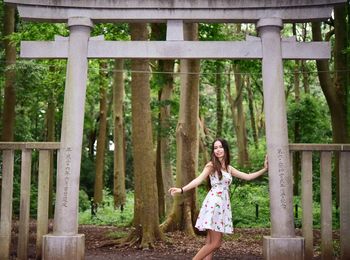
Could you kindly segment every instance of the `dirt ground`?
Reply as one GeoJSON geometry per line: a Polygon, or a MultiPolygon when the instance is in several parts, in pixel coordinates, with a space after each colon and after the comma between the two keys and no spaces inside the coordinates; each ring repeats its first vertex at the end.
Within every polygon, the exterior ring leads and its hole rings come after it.
{"type": "MultiPolygon", "coordinates": [[[[115,231],[120,232],[117,228],[105,227],[99,229],[99,234],[92,231],[96,228],[82,225],[81,230],[85,232],[86,236],[86,259],[161,259],[173,260],[178,259],[191,259],[203,244],[205,237],[201,236],[194,238],[188,238],[181,232],[177,232],[167,233],[165,241],[156,243],[155,249],[149,250],[142,250],[131,247],[120,247],[111,245],[112,239],[108,240],[107,238],[111,232],[115,231]]],[[[262,236],[268,234],[269,230],[259,229],[237,229],[235,234],[224,237],[224,241],[220,249],[214,254],[214,259],[240,259],[249,260],[262,259],[262,236]]]]}
{"type": "MultiPolygon", "coordinates": [[[[190,238],[181,232],[173,232],[165,234],[165,240],[156,243],[154,249],[148,250],[141,250],[135,247],[122,247],[115,244],[115,239],[125,236],[130,232],[130,228],[124,228],[109,226],[103,226],[81,225],[79,228],[79,234],[85,234],[85,259],[89,260],[116,259],[130,260],[137,259],[163,259],[172,260],[179,259],[184,260],[192,258],[204,243],[205,236],[199,236],[195,238],[190,238]]],[[[221,248],[214,254],[214,259],[219,260],[233,259],[252,260],[263,259],[262,252],[263,236],[270,233],[270,229],[260,229],[252,228],[244,229],[236,228],[234,234],[230,235],[225,235],[223,241],[221,248]]],[[[28,255],[28,259],[35,259],[35,223],[30,223],[30,234],[28,255]]],[[[17,251],[17,241],[18,228],[14,225],[12,234],[11,253],[11,259],[16,259],[17,251]]],[[[315,230],[314,235],[315,248],[319,248],[319,242],[320,232],[315,230]]],[[[314,259],[319,259],[319,252],[316,251],[314,259]]],[[[334,233],[335,239],[339,238],[337,233],[334,233]]]]}

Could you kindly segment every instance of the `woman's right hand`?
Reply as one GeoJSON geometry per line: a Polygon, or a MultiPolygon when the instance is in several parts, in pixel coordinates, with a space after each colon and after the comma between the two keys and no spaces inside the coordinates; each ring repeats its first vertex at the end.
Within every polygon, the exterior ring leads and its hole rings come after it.
{"type": "Polygon", "coordinates": [[[179,188],[173,187],[168,190],[168,191],[171,195],[172,196],[176,195],[177,194],[181,194],[181,189],[179,188]]]}

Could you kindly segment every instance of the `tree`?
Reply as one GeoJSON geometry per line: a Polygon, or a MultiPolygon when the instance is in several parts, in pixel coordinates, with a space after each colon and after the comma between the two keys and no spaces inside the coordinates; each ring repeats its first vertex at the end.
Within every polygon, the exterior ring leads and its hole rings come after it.
{"type": "Polygon", "coordinates": [[[251,76],[247,75],[245,77],[245,83],[247,91],[248,97],[248,104],[250,119],[251,126],[254,143],[255,149],[258,149],[259,140],[258,139],[258,132],[256,124],[256,120],[254,108],[254,97],[252,88],[251,83],[250,77],[251,76]]]}
{"type": "MultiPolygon", "coordinates": [[[[197,170],[198,160],[198,128],[199,106],[199,72],[200,64],[199,60],[181,60],[181,78],[180,101],[180,109],[178,123],[176,131],[177,156],[176,171],[176,186],[180,187],[183,186],[195,178],[197,170]]],[[[184,230],[189,236],[195,236],[193,224],[197,214],[196,197],[195,190],[191,190],[182,196],[175,197],[172,211],[165,222],[162,225],[162,230],[166,231],[177,230],[184,230]]],[[[184,24],[184,36],[185,40],[198,40],[198,24],[184,24]]]]}
{"type": "Polygon", "coordinates": [[[222,75],[221,77],[222,69],[222,65],[220,62],[216,62],[216,106],[217,124],[216,137],[220,137],[222,136],[223,118],[222,96],[222,75]]]}
{"type": "MultiPolygon", "coordinates": [[[[155,74],[156,81],[157,85],[160,108],[159,117],[157,156],[157,169],[159,208],[161,218],[170,212],[172,206],[173,200],[171,196],[168,192],[169,188],[174,185],[171,162],[171,141],[170,137],[171,133],[169,130],[171,126],[171,102],[174,85],[174,80],[173,76],[175,61],[173,60],[158,60],[156,70],[160,72],[155,74]]],[[[165,40],[165,24],[160,24],[152,24],[152,38],[156,40],[165,40]]]]}
{"type": "Polygon", "coordinates": [[[116,59],[114,69],[115,69],[113,77],[114,78],[113,85],[113,101],[114,135],[114,184],[113,188],[114,200],[114,206],[117,207],[121,206],[122,211],[124,205],[126,201],[125,186],[125,154],[124,119],[123,115],[124,95],[124,88],[123,67],[124,61],[121,59],[116,59]]]}
{"type": "MultiPolygon", "coordinates": [[[[145,73],[149,70],[148,59],[134,59],[131,64],[132,74],[131,90],[132,100],[132,138],[133,148],[134,170],[135,181],[134,210],[134,219],[133,224],[135,231],[130,234],[126,241],[132,244],[140,240],[141,241],[140,248],[149,248],[153,247],[155,241],[162,238],[162,234],[159,228],[157,185],[156,184],[155,155],[153,148],[152,124],[151,120],[150,101],[150,94],[149,73],[145,73]]],[[[148,40],[148,35],[147,25],[143,23],[135,23],[130,25],[132,40],[148,40]]]]}
{"type": "MultiPolygon", "coordinates": [[[[335,7],[335,44],[334,48],[335,76],[336,77],[332,78],[329,70],[329,60],[317,60],[316,63],[320,85],[325,96],[331,115],[331,122],[333,134],[333,143],[349,143],[349,133],[347,124],[346,83],[346,76],[347,61],[344,52],[347,42],[345,37],[346,33],[345,23],[345,12],[343,7],[335,7]]],[[[321,22],[312,22],[312,33],[314,41],[322,41],[321,26],[321,22]]],[[[337,206],[339,202],[339,167],[338,169],[339,156],[336,155],[335,171],[337,182],[337,197],[337,206]]],[[[329,40],[330,34],[329,33],[326,40],[329,40]]]]}
{"type": "Polygon", "coordinates": [[[243,78],[241,74],[240,69],[238,64],[232,66],[233,68],[234,76],[236,91],[236,95],[234,98],[232,92],[230,85],[230,80],[228,81],[227,88],[227,93],[230,105],[232,116],[232,120],[235,130],[237,138],[238,158],[238,164],[241,168],[249,165],[249,160],[247,146],[247,142],[248,144],[245,122],[245,118],[243,104],[243,89],[244,85],[243,78]]]}
{"type": "Polygon", "coordinates": [[[10,35],[14,32],[15,24],[15,6],[5,5],[4,8],[4,32],[5,62],[6,66],[5,71],[5,83],[3,117],[2,141],[13,141],[14,137],[15,117],[16,91],[15,93],[15,81],[16,75],[14,66],[16,62],[16,46],[12,43],[10,39],[10,35]]]}
{"type": "Polygon", "coordinates": [[[100,64],[100,95],[99,97],[100,101],[99,122],[99,128],[97,141],[96,156],[96,166],[94,188],[94,202],[96,206],[101,203],[103,198],[104,178],[104,168],[106,144],[107,118],[107,83],[106,78],[107,72],[106,74],[107,63],[103,60],[100,64]]]}
{"type": "MultiPolygon", "coordinates": [[[[300,154],[298,151],[294,153],[293,168],[293,194],[295,195],[299,195],[299,180],[300,158],[300,154]]],[[[300,64],[301,62],[298,60],[296,60],[294,66],[294,88],[295,102],[298,106],[300,102],[300,76],[299,78],[300,64]]],[[[296,120],[293,127],[294,129],[294,143],[300,143],[300,122],[296,120]]],[[[296,25],[297,24],[293,23],[293,34],[295,37],[297,33],[296,30],[296,25]]],[[[305,29],[304,32],[306,31],[305,29]]],[[[305,32],[304,35],[306,34],[305,32]]]]}

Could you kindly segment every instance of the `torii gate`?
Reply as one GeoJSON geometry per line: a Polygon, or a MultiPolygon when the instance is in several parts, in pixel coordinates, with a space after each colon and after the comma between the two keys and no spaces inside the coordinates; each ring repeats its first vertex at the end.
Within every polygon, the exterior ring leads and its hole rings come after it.
{"type": "Polygon", "coordinates": [[[85,99],[87,78],[87,58],[129,58],[180,59],[262,59],[262,67],[267,147],[269,162],[269,178],[271,225],[271,236],[264,237],[264,259],[304,259],[304,238],[295,236],[292,197],[292,178],[290,170],[282,59],[330,59],[330,47],[328,43],[320,42],[298,43],[294,38],[282,40],[280,32],[283,27],[283,22],[303,22],[328,19],[331,15],[333,5],[345,3],[345,0],[309,0],[302,1],[282,0],[262,1],[258,0],[242,1],[222,0],[218,1],[206,0],[144,0],[93,0],[89,1],[79,0],[5,0],[6,3],[16,4],[21,17],[26,20],[56,22],[68,22],[70,33],[69,39],[58,38],[52,42],[21,42],[21,58],[68,58],[60,152],[58,168],[54,226],[54,233],[43,237],[43,259],[84,259],[84,234],[78,234],[78,199],[85,99]],[[90,32],[94,22],[167,22],[167,41],[157,41],[119,42],[90,38],[90,32]],[[260,37],[249,37],[246,41],[240,42],[225,41],[197,42],[183,41],[183,22],[256,23],[260,37]]]}

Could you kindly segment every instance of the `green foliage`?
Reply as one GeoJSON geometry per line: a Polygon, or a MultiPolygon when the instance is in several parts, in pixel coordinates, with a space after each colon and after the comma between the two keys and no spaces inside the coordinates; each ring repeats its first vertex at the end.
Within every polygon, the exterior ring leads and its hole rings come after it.
{"type": "MultiPolygon", "coordinates": [[[[294,196],[293,200],[294,210],[294,217],[295,225],[298,229],[302,227],[302,216],[303,212],[301,198],[300,196],[294,196]]],[[[313,226],[316,230],[321,228],[321,206],[320,201],[315,201],[314,199],[312,207],[313,221],[313,226]]],[[[340,225],[339,220],[339,209],[336,209],[335,204],[335,203],[333,203],[332,212],[332,218],[333,222],[332,225],[333,229],[339,229],[340,225]]]]}
{"type": "Polygon", "coordinates": [[[82,190],[79,190],[79,212],[83,212],[87,210],[91,207],[91,202],[88,195],[85,191],[85,190],[80,189],[82,190]]]}
{"type": "Polygon", "coordinates": [[[287,117],[288,117],[288,127],[289,137],[292,143],[294,139],[294,125],[299,122],[300,128],[300,143],[327,143],[331,142],[332,133],[331,132],[330,121],[330,117],[328,108],[324,102],[321,98],[306,94],[301,97],[299,104],[293,100],[289,101],[287,117]]]}
{"type": "MultiPolygon", "coordinates": [[[[127,192],[126,197],[126,203],[123,211],[114,208],[113,197],[107,190],[104,190],[103,195],[103,203],[98,208],[95,216],[91,215],[91,210],[89,209],[84,210],[80,211],[79,216],[79,224],[109,225],[120,226],[130,226],[132,222],[133,218],[133,213],[134,203],[133,199],[134,195],[132,192],[127,192]]],[[[79,202],[87,205],[89,202],[86,196],[82,196],[81,198],[83,201],[79,202]]]]}
{"type": "Polygon", "coordinates": [[[268,186],[267,184],[252,184],[248,184],[241,185],[232,190],[231,191],[231,204],[233,215],[233,222],[235,227],[269,227],[270,223],[269,199],[268,186]],[[256,211],[258,205],[258,214],[256,211]]]}

